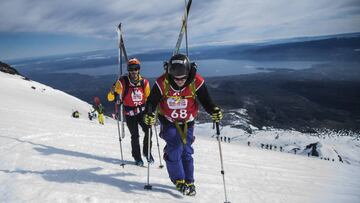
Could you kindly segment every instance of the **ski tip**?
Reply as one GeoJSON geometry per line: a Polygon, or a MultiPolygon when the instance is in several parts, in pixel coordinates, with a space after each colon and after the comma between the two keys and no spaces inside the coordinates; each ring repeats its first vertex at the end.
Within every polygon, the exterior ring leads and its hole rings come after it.
{"type": "Polygon", "coordinates": [[[190,8],[192,3],[192,0],[189,0],[187,6],[187,12],[189,13],[190,8]]]}

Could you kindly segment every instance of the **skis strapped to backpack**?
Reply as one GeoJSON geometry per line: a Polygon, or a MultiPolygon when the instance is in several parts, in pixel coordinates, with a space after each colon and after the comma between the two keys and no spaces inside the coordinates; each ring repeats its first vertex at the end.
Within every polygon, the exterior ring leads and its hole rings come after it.
{"type": "Polygon", "coordinates": [[[182,41],[182,39],[185,32],[186,34],[187,28],[187,24],[188,16],[190,9],[192,1],[193,0],[189,0],[186,6],[184,14],[182,20],[182,24],[180,32],[178,38],[173,55],[178,54],[179,52],[182,41]]]}
{"type": "MultiPolygon", "coordinates": [[[[123,35],[121,28],[121,22],[118,26],[118,30],[116,31],[118,31],[119,39],[119,49],[123,50],[122,51],[123,56],[124,55],[126,63],[127,65],[128,59],[128,58],[124,42],[123,35]]],[[[122,76],[122,67],[120,67],[121,69],[120,73],[122,76]]]]}
{"type": "MultiPolygon", "coordinates": [[[[184,33],[186,36],[186,51],[188,56],[187,35],[187,24],[188,16],[192,2],[192,0],[188,0],[187,5],[186,3],[184,14],[182,18],[182,25],[180,31],[175,48],[173,54],[173,56],[179,53],[184,33]]],[[[165,98],[173,98],[177,100],[191,98],[196,98],[196,94],[195,81],[194,79],[190,84],[191,91],[191,95],[183,96],[171,96],[168,94],[170,86],[169,81],[169,77],[167,69],[166,72],[166,76],[164,82],[164,94],[163,94],[165,98]]],[[[186,144],[187,130],[187,126],[188,128],[186,121],[184,124],[184,128],[182,131],[178,122],[176,120],[175,125],[179,133],[180,133],[183,144],[186,144]]],[[[162,114],[162,111],[161,113],[160,109],[158,113],[162,114]]]]}

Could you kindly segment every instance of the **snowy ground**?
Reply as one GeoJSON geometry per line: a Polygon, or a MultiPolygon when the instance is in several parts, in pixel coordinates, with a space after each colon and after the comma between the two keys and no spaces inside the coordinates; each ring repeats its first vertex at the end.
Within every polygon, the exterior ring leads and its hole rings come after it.
{"type": "MultiPolygon", "coordinates": [[[[166,168],[160,169],[157,148],[152,148],[156,161],[150,168],[150,181],[154,190],[148,191],[143,189],[147,179],[147,168],[133,165],[130,150],[130,141],[128,131],[123,143],[124,158],[126,164],[123,169],[120,165],[120,153],[116,122],[106,118],[104,127],[95,121],[89,121],[87,115],[90,105],[64,93],[38,83],[23,80],[19,77],[6,74],[0,72],[0,191],[0,202],[224,202],[224,194],[217,139],[211,137],[214,133],[210,124],[203,124],[196,127],[195,156],[195,174],[197,193],[195,197],[184,196],[177,192],[168,178],[166,168]],[[81,115],[79,119],[71,118],[72,109],[80,110],[81,115]]],[[[345,154],[349,163],[332,162],[310,157],[259,148],[260,143],[272,142],[281,131],[261,131],[249,137],[239,130],[224,127],[221,134],[232,138],[232,143],[222,143],[228,200],[232,202],[302,202],[360,202],[360,190],[359,141],[349,138],[335,138],[322,143],[324,155],[329,153],[324,149],[331,145],[340,153],[345,154]],[[250,147],[246,146],[247,140],[254,144],[250,147]]],[[[300,133],[283,131],[279,139],[284,145],[293,141],[301,146],[317,138],[311,137],[305,138],[300,133]]],[[[160,139],[160,147],[164,148],[164,142],[160,139]]]]}

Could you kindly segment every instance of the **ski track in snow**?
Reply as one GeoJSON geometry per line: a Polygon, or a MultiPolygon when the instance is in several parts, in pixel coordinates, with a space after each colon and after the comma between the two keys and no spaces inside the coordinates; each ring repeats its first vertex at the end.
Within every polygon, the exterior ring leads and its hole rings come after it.
{"type": "MultiPolygon", "coordinates": [[[[213,136],[214,132],[209,123],[197,126],[195,130],[196,140],[193,145],[195,151],[194,158],[197,193],[195,197],[184,196],[175,190],[167,175],[166,168],[160,169],[155,134],[153,138],[153,155],[156,162],[150,167],[150,182],[154,189],[146,192],[143,188],[147,180],[147,168],[134,166],[131,154],[129,133],[126,128],[126,136],[122,142],[125,167],[121,167],[119,143],[116,121],[106,117],[104,126],[98,124],[96,120],[88,121],[87,114],[91,106],[71,96],[36,82],[23,80],[16,76],[0,73],[0,161],[0,202],[224,202],[224,191],[221,173],[218,143],[213,136]],[[80,119],[75,119],[70,116],[73,109],[79,110],[81,114],[80,119]],[[36,87],[35,91],[31,86],[36,87]]],[[[222,143],[223,157],[228,200],[232,202],[302,202],[360,202],[360,164],[346,164],[326,161],[315,158],[262,149],[258,146],[260,142],[273,141],[276,134],[282,134],[279,139],[300,142],[309,139],[294,132],[260,132],[258,138],[253,135],[249,137],[237,129],[224,127],[221,134],[230,137],[238,137],[230,143],[222,143]],[[250,139],[255,145],[248,148],[245,143],[250,139]]],[[[335,148],[352,161],[358,161],[359,155],[359,141],[344,141],[349,148],[341,148],[329,141],[326,149],[334,153],[335,148]]],[[[159,138],[161,150],[164,146],[163,140],[159,138]]]]}

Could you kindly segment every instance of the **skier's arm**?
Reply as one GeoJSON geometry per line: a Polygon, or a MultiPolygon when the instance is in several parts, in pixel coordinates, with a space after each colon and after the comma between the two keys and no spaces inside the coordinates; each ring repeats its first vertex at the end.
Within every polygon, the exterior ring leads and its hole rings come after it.
{"type": "Polygon", "coordinates": [[[96,112],[96,108],[93,104],[92,108],[95,110],[91,111],[91,113],[92,113],[96,112]]]}
{"type": "Polygon", "coordinates": [[[122,93],[123,86],[121,82],[119,81],[121,80],[117,80],[110,89],[110,90],[107,95],[107,98],[109,102],[111,102],[115,100],[118,94],[122,93]]]}
{"type": "Polygon", "coordinates": [[[207,87],[205,83],[202,84],[202,85],[196,92],[197,97],[201,104],[204,108],[207,113],[212,114],[213,111],[216,106],[213,102],[208,91],[207,87]]]}
{"type": "Polygon", "coordinates": [[[155,83],[152,88],[149,96],[147,100],[146,105],[145,112],[148,112],[149,110],[149,108],[151,108],[151,112],[153,112],[157,109],[156,108],[162,97],[161,91],[160,91],[158,86],[155,83]]]}
{"type": "Polygon", "coordinates": [[[145,100],[147,100],[148,96],[149,98],[150,92],[150,84],[147,80],[144,91],[145,95],[143,96],[145,96],[145,100]]]}
{"type": "Polygon", "coordinates": [[[119,94],[117,95],[122,95],[123,91],[123,85],[121,81],[119,80],[118,80],[115,85],[115,93],[119,94]]]}

